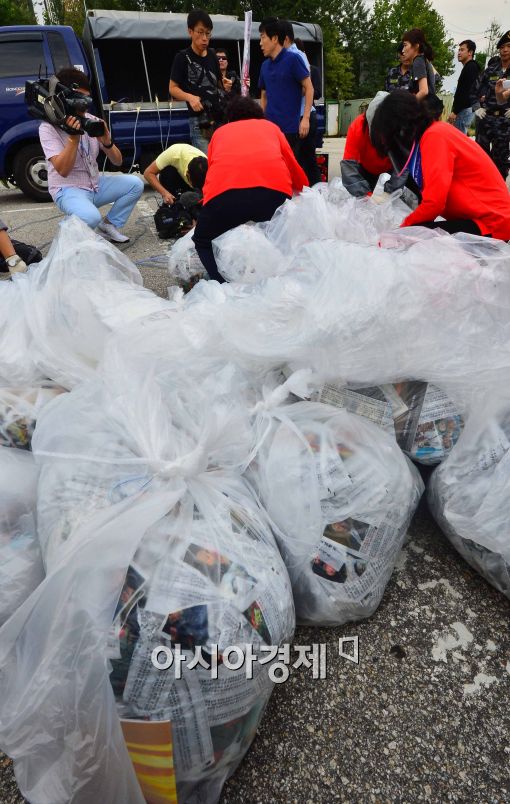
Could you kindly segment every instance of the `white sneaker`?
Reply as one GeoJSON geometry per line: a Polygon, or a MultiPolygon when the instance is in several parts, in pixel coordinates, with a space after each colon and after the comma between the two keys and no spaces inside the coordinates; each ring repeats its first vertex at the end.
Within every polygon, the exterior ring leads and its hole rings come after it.
{"type": "Polygon", "coordinates": [[[124,243],[129,241],[129,237],[126,236],[119,231],[114,225],[103,220],[97,227],[98,232],[104,236],[111,241],[117,243],[124,243]]]}

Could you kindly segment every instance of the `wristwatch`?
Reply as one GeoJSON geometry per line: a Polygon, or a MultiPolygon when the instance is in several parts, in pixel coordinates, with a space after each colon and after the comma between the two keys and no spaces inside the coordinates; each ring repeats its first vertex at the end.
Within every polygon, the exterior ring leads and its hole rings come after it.
{"type": "Polygon", "coordinates": [[[16,254],[9,257],[5,260],[6,264],[11,272],[15,271],[20,272],[24,272],[27,270],[27,266],[25,262],[21,258],[19,255],[16,254]]]}
{"type": "Polygon", "coordinates": [[[103,143],[103,148],[106,149],[111,149],[115,143],[114,142],[113,138],[112,138],[110,143],[111,144],[107,145],[103,143]]]}

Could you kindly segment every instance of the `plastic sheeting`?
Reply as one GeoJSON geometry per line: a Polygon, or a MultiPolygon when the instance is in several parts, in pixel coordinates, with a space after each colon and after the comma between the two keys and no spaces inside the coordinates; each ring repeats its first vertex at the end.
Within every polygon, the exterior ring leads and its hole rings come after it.
{"type": "Polygon", "coordinates": [[[0,627],[29,596],[43,579],[44,572],[36,529],[35,514],[38,470],[31,455],[25,452],[0,446],[0,627]]]}
{"type": "Polygon", "coordinates": [[[275,408],[255,461],[253,473],[265,507],[279,529],[278,542],[291,578],[298,621],[308,624],[335,625],[370,616],[378,606],[404,540],[409,523],[423,490],[423,485],[417,473],[413,471],[391,436],[363,418],[319,403],[301,402],[292,405],[275,408]]]}
{"type": "Polygon", "coordinates": [[[107,335],[137,318],[168,309],[169,303],[143,287],[141,275],[129,259],[95,233],[75,216],[63,222],[46,258],[32,271],[14,278],[14,289],[20,291],[23,300],[26,322],[32,334],[31,356],[41,373],[69,389],[83,379],[90,378],[101,355],[107,335]]]}

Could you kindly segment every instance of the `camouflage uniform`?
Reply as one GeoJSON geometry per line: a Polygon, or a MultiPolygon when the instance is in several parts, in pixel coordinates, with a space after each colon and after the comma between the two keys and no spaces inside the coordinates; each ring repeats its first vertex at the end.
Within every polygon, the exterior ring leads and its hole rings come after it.
{"type": "Polygon", "coordinates": [[[477,121],[476,141],[490,156],[505,180],[508,174],[509,168],[510,120],[504,116],[506,111],[510,109],[510,101],[498,106],[495,93],[496,82],[501,78],[505,79],[510,78],[510,67],[503,71],[501,59],[497,56],[492,58],[480,76],[477,85],[476,95],[481,107],[485,109],[487,113],[486,117],[477,121]]]}
{"type": "Polygon", "coordinates": [[[404,73],[401,72],[400,65],[389,68],[385,80],[385,91],[391,92],[397,89],[403,89],[407,90],[412,79],[411,72],[409,69],[404,73]]]}

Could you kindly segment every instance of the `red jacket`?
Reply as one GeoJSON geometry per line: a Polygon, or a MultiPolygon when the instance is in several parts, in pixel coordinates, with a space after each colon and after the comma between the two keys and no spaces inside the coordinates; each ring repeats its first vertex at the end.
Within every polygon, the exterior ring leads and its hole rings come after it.
{"type": "Polygon", "coordinates": [[[364,169],[370,173],[378,176],[382,173],[391,173],[393,169],[389,158],[380,156],[372,144],[370,138],[368,124],[364,125],[365,115],[361,114],[355,118],[349,126],[343,158],[345,160],[353,160],[359,162],[364,169]]]}
{"type": "Polygon", "coordinates": [[[274,123],[264,119],[250,119],[228,123],[217,130],[212,137],[208,150],[208,161],[209,165],[203,190],[205,203],[226,190],[260,187],[276,190],[292,196],[293,191],[299,192],[310,183],[297,161],[283,133],[274,123]]]}
{"type": "Polygon", "coordinates": [[[422,135],[420,142],[423,181],[422,202],[403,222],[402,226],[418,225],[426,221],[432,221],[438,216],[449,219],[471,219],[478,225],[482,233],[504,240],[510,240],[510,195],[503,179],[494,163],[481,147],[453,126],[442,122],[434,122],[422,135]]]}

